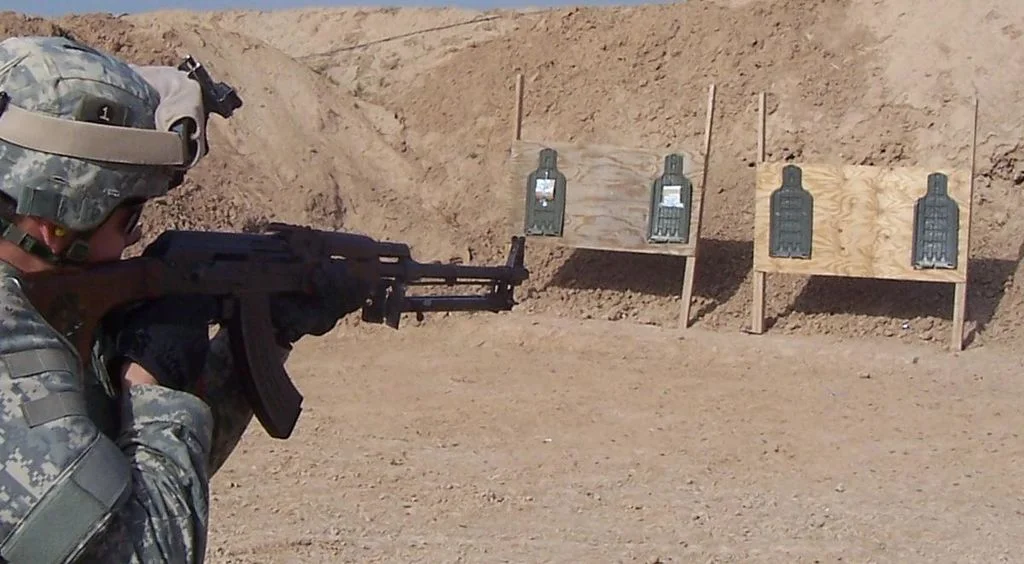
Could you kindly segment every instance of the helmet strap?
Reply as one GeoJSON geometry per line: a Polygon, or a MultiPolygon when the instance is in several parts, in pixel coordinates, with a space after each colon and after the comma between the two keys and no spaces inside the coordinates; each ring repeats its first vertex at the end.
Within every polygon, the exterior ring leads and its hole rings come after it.
{"type": "Polygon", "coordinates": [[[7,218],[0,217],[0,238],[14,244],[24,251],[40,258],[52,264],[59,264],[63,262],[69,262],[84,263],[88,255],[89,246],[87,241],[80,237],[75,239],[64,252],[59,254],[55,253],[43,242],[24,231],[7,218]]]}

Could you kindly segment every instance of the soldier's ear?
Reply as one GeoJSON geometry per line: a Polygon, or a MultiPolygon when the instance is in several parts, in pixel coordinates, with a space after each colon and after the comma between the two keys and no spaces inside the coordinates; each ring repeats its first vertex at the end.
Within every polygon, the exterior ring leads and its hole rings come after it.
{"type": "Polygon", "coordinates": [[[41,240],[53,251],[58,253],[64,250],[68,246],[67,234],[67,230],[60,226],[45,220],[37,220],[39,233],[41,240]]]}

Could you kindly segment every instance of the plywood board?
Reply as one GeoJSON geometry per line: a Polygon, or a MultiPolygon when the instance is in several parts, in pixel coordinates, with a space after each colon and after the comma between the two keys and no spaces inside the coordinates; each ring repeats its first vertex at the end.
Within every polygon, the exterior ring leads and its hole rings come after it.
{"type": "Polygon", "coordinates": [[[566,176],[566,203],[564,228],[562,237],[530,236],[530,244],[544,242],[576,248],[692,256],[698,239],[703,189],[703,159],[693,153],[679,149],[654,150],[607,145],[560,142],[545,143],[517,140],[512,143],[510,159],[509,201],[513,232],[522,235],[528,175],[537,168],[539,152],[544,148],[556,149],[558,169],[566,176]],[[673,243],[648,243],[646,237],[652,184],[663,172],[665,156],[673,152],[684,156],[684,173],[693,183],[689,242],[685,244],[673,243]]]}
{"type": "Polygon", "coordinates": [[[946,282],[966,282],[969,245],[972,191],[970,170],[955,169],[889,168],[866,166],[771,162],[757,165],[756,183],[754,271],[946,282]],[[917,199],[926,193],[928,175],[933,172],[948,174],[948,194],[959,205],[959,253],[956,269],[915,269],[912,264],[914,212],[917,199]],[[803,186],[814,198],[812,252],[810,259],[769,257],[770,199],[772,192],[781,186],[782,168],[793,163],[802,169],[803,186]]]}

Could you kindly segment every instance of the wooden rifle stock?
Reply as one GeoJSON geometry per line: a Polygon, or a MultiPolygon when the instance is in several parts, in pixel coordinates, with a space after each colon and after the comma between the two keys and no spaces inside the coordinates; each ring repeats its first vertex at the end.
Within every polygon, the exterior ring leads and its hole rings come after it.
{"type": "Polygon", "coordinates": [[[243,382],[244,390],[261,425],[274,438],[289,438],[300,414],[303,399],[275,354],[276,339],[270,311],[271,296],[281,293],[312,292],[314,278],[324,269],[345,268],[347,275],[361,278],[371,289],[361,309],[364,322],[383,323],[397,329],[402,314],[447,311],[510,311],[514,305],[514,288],[530,276],[524,265],[525,239],[515,236],[505,266],[472,266],[416,262],[410,258],[408,246],[354,234],[324,231],[274,222],[263,234],[191,231],[168,231],[161,234],[140,257],[80,267],[67,267],[20,275],[27,297],[48,322],[74,345],[84,369],[89,365],[97,329],[106,315],[124,306],[169,295],[202,295],[218,297],[222,313],[216,321],[227,326],[234,366],[243,382]],[[490,289],[484,294],[406,296],[407,286],[486,285],[490,289]]]}

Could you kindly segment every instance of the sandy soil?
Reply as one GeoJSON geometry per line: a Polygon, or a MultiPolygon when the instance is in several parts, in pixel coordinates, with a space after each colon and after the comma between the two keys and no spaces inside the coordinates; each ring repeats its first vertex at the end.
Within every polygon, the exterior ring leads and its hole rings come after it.
{"type": "Polygon", "coordinates": [[[1024,286],[1016,276],[1022,254],[1024,163],[1024,4],[994,0],[705,0],[676,5],[523,11],[372,9],[155,13],[121,17],[89,13],[51,21],[0,12],[0,35],[67,32],[137,62],[173,62],[187,50],[239,90],[246,104],[229,122],[212,119],[212,154],[180,191],[148,210],[146,242],[166,227],[238,229],[269,218],[408,241],[420,259],[498,262],[507,250],[506,168],[512,128],[515,72],[526,76],[524,137],[651,146],[701,146],[707,84],[716,83],[719,101],[692,332],[676,330],[682,261],[661,257],[531,248],[526,259],[533,275],[511,315],[435,316],[397,331],[348,322],[323,338],[302,343],[288,366],[308,403],[294,437],[272,441],[255,425],[214,483],[212,562],[371,561],[842,561],[905,562],[1014,560],[1022,535],[1019,444],[1024,286]],[[749,322],[753,163],[756,149],[756,96],[769,92],[768,157],[842,163],[969,166],[974,95],[981,105],[968,302],[968,349],[947,353],[953,288],[939,285],[778,276],[769,277],[767,335],[744,335],[749,322]]]}
{"type": "Polygon", "coordinates": [[[453,562],[887,562],[1012,561],[1022,538],[1020,411],[1020,362],[986,347],[951,357],[934,354],[931,346],[896,344],[885,338],[843,343],[833,338],[773,335],[739,337],[697,330],[683,338],[669,329],[603,321],[581,322],[544,316],[502,315],[487,322],[451,318],[404,330],[358,330],[304,344],[288,367],[307,396],[307,408],[295,436],[283,443],[255,431],[214,480],[213,561],[220,562],[453,562]]]}

